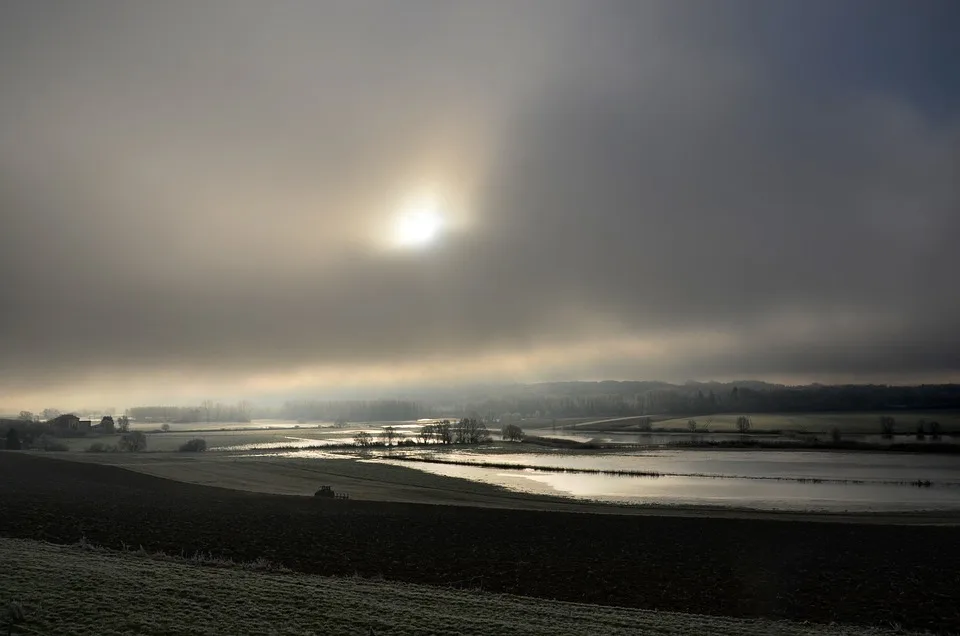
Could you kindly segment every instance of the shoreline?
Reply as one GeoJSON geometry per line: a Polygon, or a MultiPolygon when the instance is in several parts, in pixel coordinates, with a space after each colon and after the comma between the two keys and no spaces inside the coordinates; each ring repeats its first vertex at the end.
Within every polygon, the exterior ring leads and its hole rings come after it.
{"type": "Polygon", "coordinates": [[[870,512],[774,510],[734,506],[649,504],[628,504],[517,492],[503,487],[462,478],[442,476],[401,466],[357,461],[351,458],[324,459],[290,458],[266,458],[249,464],[249,473],[240,470],[238,459],[228,455],[199,457],[178,453],[111,454],[94,458],[88,454],[60,453],[53,455],[37,451],[28,454],[44,459],[114,467],[183,484],[200,485],[237,492],[292,496],[311,499],[319,485],[331,485],[335,490],[348,493],[354,501],[454,506],[510,510],[548,511],[606,515],[733,519],[914,526],[960,526],[960,511],[937,510],[889,511],[870,512]],[[269,478],[274,473],[289,481],[291,486],[273,487],[269,478]],[[258,483],[249,481],[254,474],[264,480],[258,483]]]}

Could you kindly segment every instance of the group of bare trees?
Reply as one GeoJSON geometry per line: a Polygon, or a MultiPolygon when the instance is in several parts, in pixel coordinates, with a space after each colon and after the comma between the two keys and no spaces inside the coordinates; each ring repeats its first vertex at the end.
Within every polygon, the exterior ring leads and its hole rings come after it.
{"type": "MultiPolygon", "coordinates": [[[[439,421],[422,426],[416,433],[416,441],[422,444],[439,444],[443,445],[462,444],[476,444],[490,442],[492,438],[483,421],[475,418],[464,418],[453,423],[448,420],[439,421]]],[[[385,426],[376,437],[365,431],[358,432],[353,439],[355,445],[364,448],[379,445],[390,447],[394,445],[404,445],[416,443],[411,439],[402,439],[403,435],[392,426],[385,426]]],[[[519,431],[522,439],[522,430],[516,427],[519,431]]]]}
{"type": "Polygon", "coordinates": [[[463,418],[452,424],[449,419],[422,426],[416,437],[423,443],[436,443],[445,445],[456,444],[475,444],[493,441],[483,421],[476,418],[463,418]]]}

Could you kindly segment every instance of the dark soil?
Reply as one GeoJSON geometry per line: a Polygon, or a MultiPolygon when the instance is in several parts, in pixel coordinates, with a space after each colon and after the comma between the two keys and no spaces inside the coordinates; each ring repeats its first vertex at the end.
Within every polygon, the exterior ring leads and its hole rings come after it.
{"type": "Polygon", "coordinates": [[[263,557],[301,571],[329,575],[382,575],[389,579],[600,604],[745,617],[765,617],[875,625],[897,624],[916,629],[960,632],[960,528],[698,517],[667,517],[523,511],[262,495],[181,483],[112,467],[0,452],[0,535],[69,543],[84,537],[92,543],[110,547],[130,546],[190,554],[201,551],[242,561],[263,557]]]}

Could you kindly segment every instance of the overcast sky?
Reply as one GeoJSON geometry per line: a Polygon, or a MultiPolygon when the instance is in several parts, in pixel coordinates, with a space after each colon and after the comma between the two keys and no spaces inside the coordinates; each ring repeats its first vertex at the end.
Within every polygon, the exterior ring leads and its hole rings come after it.
{"type": "Polygon", "coordinates": [[[571,379],[763,379],[788,382],[946,381],[960,379],[960,75],[960,5],[953,0],[655,1],[484,0],[200,1],[6,0],[0,14],[0,406],[23,408],[192,401],[208,398],[335,394],[360,388],[374,397],[410,387],[472,382],[571,379]],[[399,246],[396,219],[428,201],[441,225],[432,242],[399,246]]]}

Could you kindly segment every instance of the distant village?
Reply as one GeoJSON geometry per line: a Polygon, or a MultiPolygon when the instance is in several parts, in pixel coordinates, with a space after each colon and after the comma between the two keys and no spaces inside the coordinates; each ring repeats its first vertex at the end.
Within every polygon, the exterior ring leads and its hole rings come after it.
{"type": "Polygon", "coordinates": [[[105,415],[96,423],[90,419],[82,419],[77,415],[70,413],[57,415],[44,421],[28,412],[22,412],[19,418],[0,418],[0,429],[9,429],[18,427],[27,428],[43,427],[48,434],[67,437],[95,434],[112,435],[110,434],[128,432],[131,420],[128,416],[119,416],[116,420],[110,415],[105,415]]]}

